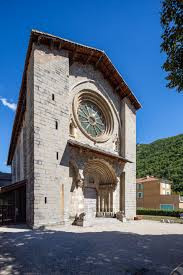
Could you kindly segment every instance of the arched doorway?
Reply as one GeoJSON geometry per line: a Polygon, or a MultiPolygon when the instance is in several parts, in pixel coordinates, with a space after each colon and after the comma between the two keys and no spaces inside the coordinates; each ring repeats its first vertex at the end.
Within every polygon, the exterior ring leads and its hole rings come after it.
{"type": "Polygon", "coordinates": [[[116,184],[116,176],[114,171],[111,165],[107,161],[98,159],[92,159],[94,160],[89,160],[85,166],[84,171],[85,182],[84,186],[85,190],[84,189],[85,210],[89,216],[113,216],[113,195],[116,184]]]}

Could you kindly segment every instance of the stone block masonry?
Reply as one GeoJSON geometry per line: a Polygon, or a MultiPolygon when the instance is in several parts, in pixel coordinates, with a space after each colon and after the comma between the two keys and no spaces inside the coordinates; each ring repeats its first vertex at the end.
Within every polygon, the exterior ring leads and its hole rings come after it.
{"type": "MultiPolygon", "coordinates": [[[[13,181],[27,179],[26,194],[26,215],[27,223],[32,227],[39,227],[45,225],[65,224],[72,223],[74,216],[86,212],[84,224],[90,224],[96,215],[103,216],[113,216],[120,211],[125,214],[126,218],[132,219],[136,214],[136,109],[140,108],[140,105],[113,66],[104,52],[70,42],[41,33],[33,31],[26,61],[23,90],[26,100],[21,100],[25,103],[26,109],[22,116],[23,123],[20,128],[15,128],[17,132],[16,148],[10,146],[9,162],[12,166],[13,181]]],[[[23,104],[19,102],[19,107],[23,104]]]]}
{"type": "Polygon", "coordinates": [[[42,46],[35,46],[34,51],[34,71],[33,69],[34,78],[34,161],[34,225],[37,226],[44,224],[55,224],[62,223],[69,219],[69,195],[71,182],[69,182],[69,156],[66,156],[65,152],[69,135],[68,129],[69,121],[68,99],[69,95],[69,84],[68,80],[69,72],[69,59],[66,51],[53,52],[42,46]],[[62,184],[64,188],[64,212],[61,208],[61,192],[62,184]],[[58,121],[58,130],[55,126],[55,121],[58,121]]]}

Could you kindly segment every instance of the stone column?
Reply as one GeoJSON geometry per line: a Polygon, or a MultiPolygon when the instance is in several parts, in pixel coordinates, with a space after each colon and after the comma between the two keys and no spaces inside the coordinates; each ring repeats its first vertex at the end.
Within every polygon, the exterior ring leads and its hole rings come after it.
{"type": "Polygon", "coordinates": [[[110,212],[110,187],[108,190],[108,212],[110,212]]]}
{"type": "Polygon", "coordinates": [[[104,201],[104,214],[106,211],[106,195],[105,191],[103,191],[104,201]]]}
{"type": "Polygon", "coordinates": [[[98,207],[97,211],[100,212],[100,192],[98,190],[98,207]]]}
{"type": "Polygon", "coordinates": [[[96,215],[98,211],[98,193],[96,193],[96,215]]]}
{"type": "Polygon", "coordinates": [[[105,189],[105,214],[107,211],[107,191],[105,189]]]}
{"type": "Polygon", "coordinates": [[[105,195],[103,190],[102,193],[102,211],[104,214],[105,204],[105,196],[103,195],[105,195]]]}
{"type": "Polygon", "coordinates": [[[112,188],[110,193],[111,201],[111,212],[113,212],[113,190],[112,188]]]}
{"type": "Polygon", "coordinates": [[[102,210],[102,202],[101,191],[99,192],[100,200],[100,213],[102,210]]]}
{"type": "Polygon", "coordinates": [[[84,212],[84,191],[83,193],[84,185],[84,178],[83,171],[82,169],[78,169],[78,179],[76,184],[77,186],[77,191],[78,207],[78,213],[77,213],[78,215],[84,212]]]}
{"type": "Polygon", "coordinates": [[[109,189],[107,189],[106,194],[107,208],[107,212],[109,212],[109,189]]]}

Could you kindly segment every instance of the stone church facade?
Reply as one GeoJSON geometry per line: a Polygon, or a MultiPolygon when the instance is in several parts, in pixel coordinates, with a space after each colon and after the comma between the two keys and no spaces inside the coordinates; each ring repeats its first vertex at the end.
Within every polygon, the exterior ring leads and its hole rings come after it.
{"type": "Polygon", "coordinates": [[[115,216],[117,212],[122,211],[127,219],[132,219],[136,214],[136,112],[141,106],[129,88],[104,52],[90,47],[85,46],[48,34],[33,30],[31,34],[26,59],[22,82],[9,151],[8,163],[12,168],[12,182],[26,181],[26,222],[33,227],[38,227],[44,225],[72,223],[74,217],[85,212],[85,223],[89,225],[96,216],[115,216]]]}

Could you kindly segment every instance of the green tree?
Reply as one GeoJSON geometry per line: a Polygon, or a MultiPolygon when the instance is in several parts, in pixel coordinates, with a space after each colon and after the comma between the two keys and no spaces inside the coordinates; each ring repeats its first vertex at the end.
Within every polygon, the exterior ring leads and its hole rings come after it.
{"type": "Polygon", "coordinates": [[[173,191],[183,193],[183,134],[176,136],[158,140],[153,142],[149,144],[137,144],[137,178],[144,177],[150,175],[171,180],[173,183],[172,187],[173,191]]]}
{"type": "Polygon", "coordinates": [[[167,56],[166,60],[162,67],[168,74],[166,78],[168,82],[166,86],[170,88],[176,88],[178,92],[183,92],[183,0],[163,0],[162,2],[161,23],[163,30],[161,47],[161,51],[165,52],[167,56]]]}

